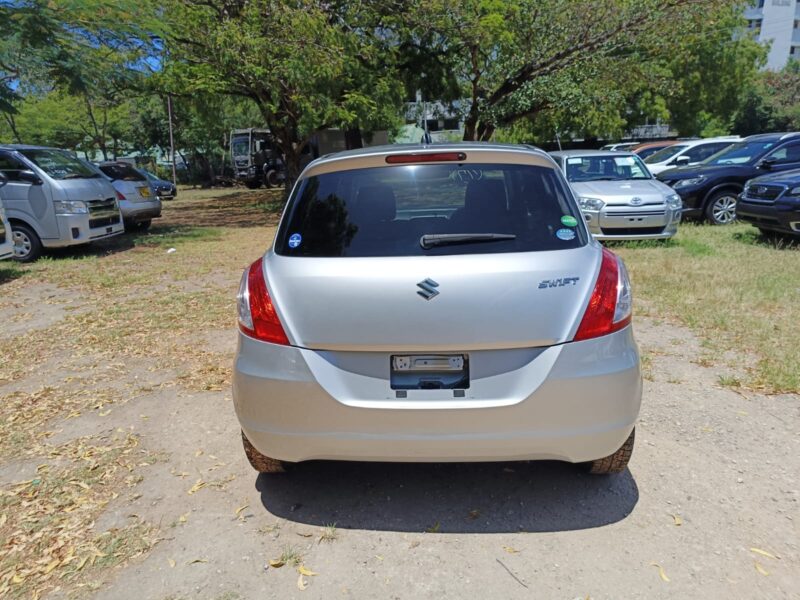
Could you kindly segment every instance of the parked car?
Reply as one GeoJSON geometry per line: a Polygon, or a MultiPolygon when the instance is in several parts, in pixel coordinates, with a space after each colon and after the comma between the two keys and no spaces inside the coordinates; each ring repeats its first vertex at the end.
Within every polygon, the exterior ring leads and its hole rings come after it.
{"type": "Polygon", "coordinates": [[[123,225],[114,189],[102,174],[64,150],[42,147],[18,145],[0,145],[0,170],[9,181],[0,190],[0,198],[4,203],[7,216],[11,226],[16,260],[23,262],[33,261],[40,256],[44,248],[59,247],[83,244],[123,233],[123,225]]]}
{"type": "Polygon", "coordinates": [[[640,158],[633,153],[613,151],[574,150],[550,153],[562,169],[577,197],[590,231],[595,238],[602,240],[668,239],[675,235],[681,218],[682,203],[680,197],[668,186],[653,178],[640,158]]]}
{"type": "Polygon", "coordinates": [[[173,200],[177,195],[177,187],[170,181],[161,179],[152,173],[142,168],[138,168],[137,171],[146,177],[151,186],[154,190],[159,199],[163,201],[168,200],[173,200]]]}
{"type": "Polygon", "coordinates": [[[684,216],[693,217],[705,217],[713,224],[727,224],[735,221],[737,199],[747,181],[760,175],[800,168],[800,132],[764,134],[750,136],[708,159],[701,165],[668,170],[659,174],[658,178],[672,187],[683,198],[684,216]]]}
{"type": "MultiPolygon", "coordinates": [[[[14,248],[10,223],[8,222],[1,198],[0,201],[0,260],[12,258],[14,254],[14,248]]],[[[4,174],[0,173],[0,188],[2,188],[8,181],[4,174]]]]}
{"type": "Polygon", "coordinates": [[[161,216],[162,206],[161,201],[145,176],[140,173],[131,164],[124,162],[105,162],[97,165],[101,172],[108,177],[114,187],[124,221],[126,229],[130,230],[134,229],[145,230],[149,228],[153,219],[161,216]]]}
{"type": "Polygon", "coordinates": [[[656,175],[673,167],[696,165],[728,147],[732,144],[741,140],[738,136],[712,138],[680,141],[652,154],[644,160],[651,173],[656,175]]]}
{"type": "Polygon", "coordinates": [[[677,143],[675,140],[662,140],[662,141],[642,143],[629,148],[628,151],[633,152],[643,160],[658,151],[677,143]]]}
{"type": "Polygon", "coordinates": [[[772,232],[800,236],[800,170],[785,172],[779,172],[761,176],[748,181],[743,192],[739,197],[736,209],[738,219],[755,225],[763,234],[772,232]]]}
{"type": "Polygon", "coordinates": [[[529,147],[475,143],[376,147],[332,154],[311,162],[295,184],[271,248],[244,272],[238,296],[239,342],[234,366],[233,395],[247,456],[258,471],[276,472],[288,462],[322,459],[366,461],[478,461],[552,459],[589,464],[596,474],[622,471],[631,454],[642,392],[638,352],[631,330],[631,287],[622,261],[590,237],[579,208],[560,170],[544,152],[529,147]]]}
{"type": "Polygon", "coordinates": [[[633,142],[621,142],[610,144],[605,145],[599,149],[609,151],[625,151],[639,144],[638,140],[633,142]]]}

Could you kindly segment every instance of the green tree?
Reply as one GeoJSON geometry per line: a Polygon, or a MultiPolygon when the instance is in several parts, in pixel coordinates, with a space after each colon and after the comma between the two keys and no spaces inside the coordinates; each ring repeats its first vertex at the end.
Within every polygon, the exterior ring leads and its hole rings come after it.
{"type": "Polygon", "coordinates": [[[463,97],[467,99],[464,139],[490,139],[498,127],[506,127],[525,119],[536,119],[544,112],[552,112],[558,121],[584,121],[584,127],[595,128],[606,124],[614,128],[625,121],[644,91],[663,86],[671,74],[664,58],[672,56],[682,40],[715,21],[717,13],[731,10],[728,0],[465,0],[455,4],[447,0],[417,0],[412,16],[418,24],[436,32],[452,74],[460,83],[463,97]]]}
{"type": "Polygon", "coordinates": [[[290,181],[299,174],[303,151],[315,133],[329,127],[376,129],[394,121],[402,99],[402,85],[393,69],[395,48],[388,30],[381,30],[381,17],[367,2],[321,2],[314,0],[187,0],[166,6],[164,17],[172,33],[166,39],[166,54],[162,76],[164,88],[178,93],[197,92],[232,95],[250,99],[258,109],[263,123],[272,131],[285,158],[290,181]]]}

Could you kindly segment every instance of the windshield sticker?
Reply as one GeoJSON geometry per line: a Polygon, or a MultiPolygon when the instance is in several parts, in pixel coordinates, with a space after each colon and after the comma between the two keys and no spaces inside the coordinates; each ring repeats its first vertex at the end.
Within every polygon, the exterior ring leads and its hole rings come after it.
{"type": "Polygon", "coordinates": [[[575,232],[571,229],[560,229],[555,232],[556,237],[562,240],[567,241],[575,239],[575,232]]]}
{"type": "Polygon", "coordinates": [[[569,227],[576,227],[578,222],[576,218],[570,215],[565,215],[560,218],[562,225],[569,227]]]}
{"type": "Polygon", "coordinates": [[[568,158],[567,160],[567,164],[581,164],[583,163],[583,159],[579,157],[580,158],[568,158]]]}
{"type": "Polygon", "coordinates": [[[302,236],[298,233],[294,233],[289,237],[288,244],[289,248],[293,249],[299,247],[302,241],[302,236]]]}
{"type": "Polygon", "coordinates": [[[635,163],[635,158],[628,156],[623,157],[614,157],[614,161],[617,166],[633,166],[635,163]]]}

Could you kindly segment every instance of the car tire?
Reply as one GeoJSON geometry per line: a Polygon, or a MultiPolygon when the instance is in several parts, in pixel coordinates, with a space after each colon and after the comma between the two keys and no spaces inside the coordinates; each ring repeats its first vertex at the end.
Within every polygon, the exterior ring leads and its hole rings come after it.
{"type": "Polygon", "coordinates": [[[242,439],[245,453],[252,467],[259,473],[283,473],[287,471],[289,464],[283,461],[265,456],[256,449],[247,438],[242,430],[242,439]]]}
{"type": "Polygon", "coordinates": [[[628,438],[618,450],[609,456],[589,462],[588,469],[590,473],[600,475],[620,473],[626,469],[632,454],[634,446],[635,432],[635,427],[628,438]]]}
{"type": "Polygon", "coordinates": [[[15,222],[11,224],[11,235],[14,246],[14,254],[13,259],[18,262],[25,263],[33,262],[41,256],[43,248],[40,238],[33,229],[23,224],[15,222]]]}
{"type": "Polygon", "coordinates": [[[705,210],[705,215],[708,221],[713,225],[727,225],[736,221],[736,213],[737,195],[734,191],[726,190],[721,190],[713,195],[708,201],[705,210]]]}
{"type": "Polygon", "coordinates": [[[272,169],[266,172],[265,178],[266,188],[272,188],[280,186],[280,177],[278,171],[272,169]]]}

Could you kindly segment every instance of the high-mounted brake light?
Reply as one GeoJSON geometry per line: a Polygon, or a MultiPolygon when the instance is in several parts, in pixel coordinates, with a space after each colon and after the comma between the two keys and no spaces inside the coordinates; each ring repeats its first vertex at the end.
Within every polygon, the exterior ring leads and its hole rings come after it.
{"type": "Polygon", "coordinates": [[[272,301],[267,290],[263,268],[263,259],[259,258],[244,271],[237,297],[239,327],[242,332],[249,336],[259,340],[276,344],[289,345],[289,342],[272,301]]]}
{"type": "Polygon", "coordinates": [[[599,276],[582,320],[574,339],[576,341],[594,338],[609,334],[624,328],[631,322],[632,300],[630,284],[627,272],[624,265],[620,259],[608,249],[602,248],[602,261],[599,276]]]}
{"type": "Polygon", "coordinates": [[[465,153],[461,152],[440,152],[438,153],[415,153],[390,155],[386,157],[385,162],[388,164],[406,164],[430,162],[461,162],[465,161],[467,157],[465,153]]]}

